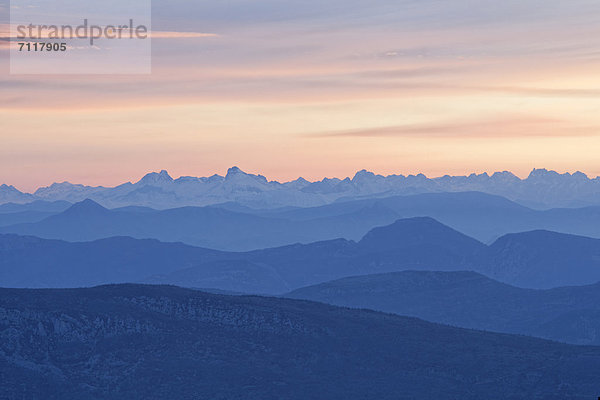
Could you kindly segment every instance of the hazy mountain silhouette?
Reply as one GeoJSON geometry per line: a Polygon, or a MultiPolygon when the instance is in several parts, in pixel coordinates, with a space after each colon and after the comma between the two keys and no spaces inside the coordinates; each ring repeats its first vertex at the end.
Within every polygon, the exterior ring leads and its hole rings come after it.
{"type": "Polygon", "coordinates": [[[436,257],[443,253],[450,252],[462,259],[470,258],[483,250],[485,246],[480,242],[434,220],[428,217],[416,217],[418,218],[401,219],[388,226],[375,228],[365,235],[358,244],[363,252],[383,254],[391,253],[395,256],[401,256],[405,253],[407,248],[415,248],[424,253],[432,256],[435,252],[436,257]]]}
{"type": "Polygon", "coordinates": [[[286,221],[282,220],[232,212],[216,208],[206,207],[190,207],[160,211],[145,209],[144,213],[136,209],[109,210],[89,199],[74,205],[65,211],[37,223],[16,225],[0,229],[1,232],[31,235],[43,238],[73,241],[87,241],[116,236],[128,236],[136,238],[152,238],[170,242],[177,241],[209,248],[243,250],[284,244],[301,238],[294,237],[287,239],[290,235],[286,229],[286,221]]]}
{"type": "Polygon", "coordinates": [[[28,203],[23,204],[15,203],[8,203],[0,204],[0,214],[5,213],[11,213],[32,211],[45,212],[61,212],[69,208],[72,204],[68,202],[64,201],[53,201],[51,202],[38,200],[28,203]]]}
{"type": "Polygon", "coordinates": [[[55,212],[37,211],[25,211],[21,212],[12,212],[0,213],[0,227],[9,226],[27,223],[33,223],[41,221],[51,216],[56,214],[55,212]]]}
{"type": "Polygon", "coordinates": [[[597,372],[600,368],[600,348],[573,346],[531,338],[467,330],[428,323],[421,320],[367,311],[343,309],[317,303],[285,299],[216,295],[178,288],[124,285],[70,290],[32,290],[0,289],[0,372],[3,398],[42,398],[215,399],[219,398],[274,399],[338,398],[342,399],[434,399],[441,398],[482,399],[587,399],[597,397],[597,372]]]}
{"type": "MultiPolygon", "coordinates": [[[[538,231],[507,235],[489,247],[430,218],[423,217],[400,220],[388,226],[372,229],[359,243],[342,239],[312,243],[305,245],[299,244],[236,254],[230,257],[244,259],[278,273],[290,288],[296,288],[349,276],[410,270],[439,271],[456,271],[467,270],[480,272],[503,282],[526,288],[548,288],[571,285],[584,285],[600,282],[600,240],[545,231],[538,231]]],[[[147,281],[153,283],[165,283],[188,286],[186,282],[195,274],[199,277],[205,277],[205,266],[199,265],[186,270],[186,279],[179,279],[176,273],[147,281]]],[[[237,288],[223,287],[228,290],[242,290],[237,288]]]]}
{"type": "Polygon", "coordinates": [[[296,243],[306,243],[343,237],[358,240],[373,227],[388,224],[400,218],[396,212],[378,204],[367,204],[355,208],[348,212],[299,221],[286,218],[252,214],[231,211],[218,207],[189,207],[157,211],[148,208],[132,207],[110,210],[89,199],[73,205],[65,211],[37,223],[21,224],[2,227],[0,232],[35,236],[43,238],[73,241],[87,241],[116,236],[128,236],[138,238],[153,238],[165,241],[179,241],[193,245],[217,249],[239,251],[258,249],[296,243]]]}
{"type": "Polygon", "coordinates": [[[390,224],[401,218],[428,216],[486,243],[490,243],[500,236],[510,233],[542,229],[600,238],[600,208],[566,209],[534,211],[503,198],[474,192],[462,193],[442,193],[395,197],[340,203],[314,208],[286,208],[274,210],[254,210],[230,203],[213,207],[190,207],[162,210],[133,206],[109,210],[90,200],[75,204],[68,210],[36,222],[40,215],[18,216],[10,215],[0,216],[0,227],[0,232],[74,241],[86,241],[115,236],[128,236],[138,238],[153,238],[163,241],[178,241],[197,246],[232,251],[244,251],[297,243],[308,243],[339,238],[358,241],[370,230],[378,226],[390,224]],[[10,218],[25,222],[9,225],[10,218]]]}
{"type": "Polygon", "coordinates": [[[24,223],[38,222],[52,215],[54,215],[65,210],[71,206],[71,203],[63,201],[50,202],[42,201],[36,201],[24,204],[10,203],[0,204],[0,226],[5,226],[24,223]]]}
{"type": "Polygon", "coordinates": [[[275,210],[271,212],[262,211],[262,215],[295,220],[308,220],[316,217],[323,218],[347,214],[366,207],[377,207],[392,211],[399,218],[429,216],[466,234],[486,243],[491,243],[500,236],[511,233],[542,229],[600,238],[600,207],[591,207],[575,209],[555,209],[544,211],[533,210],[501,197],[477,192],[464,192],[460,193],[435,193],[406,196],[397,196],[335,203],[320,207],[285,210],[275,210]]]}
{"type": "MultiPolygon", "coordinates": [[[[174,243],[161,243],[155,240],[138,240],[126,237],[118,237],[92,242],[74,243],[8,235],[0,236],[2,270],[0,277],[0,286],[33,287],[67,287],[128,282],[166,283],[189,287],[203,287],[242,292],[280,294],[301,287],[350,276],[410,270],[432,270],[447,271],[472,270],[521,287],[546,288],[578,284],[590,284],[600,281],[600,240],[541,231],[510,235],[500,239],[491,246],[487,246],[428,217],[401,219],[390,225],[374,229],[357,242],[340,239],[236,253],[210,250],[174,243]]],[[[88,202],[68,211],[73,214],[81,212],[83,206],[98,214],[98,225],[116,213],[88,202]]],[[[142,212],[130,215],[144,216],[147,212],[142,212]]]]}
{"type": "MultiPolygon", "coordinates": [[[[314,243],[306,245],[295,245],[249,252],[242,255],[245,259],[261,265],[267,265],[274,269],[291,288],[295,288],[346,276],[412,269],[426,269],[455,270],[457,265],[474,262],[486,248],[486,246],[429,218],[416,218],[400,220],[389,226],[372,230],[359,243],[342,239],[314,243]]],[[[167,282],[181,285],[182,281],[173,280],[167,282]]],[[[195,269],[202,270],[205,266],[199,266],[195,269]]]]}
{"type": "Polygon", "coordinates": [[[521,289],[498,282],[474,272],[449,272],[407,271],[402,272],[345,278],[296,290],[286,296],[293,298],[312,300],[345,307],[364,308],[422,318],[429,321],[470,328],[534,336],[577,344],[600,344],[600,284],[557,288],[548,290],[521,289]]]}
{"type": "MultiPolygon", "coordinates": [[[[124,237],[116,237],[91,242],[75,243],[9,235],[0,235],[2,273],[0,277],[0,285],[7,287],[71,287],[110,283],[136,282],[142,280],[152,283],[167,283],[190,287],[206,287],[243,292],[280,294],[299,287],[352,275],[394,271],[413,268],[454,270],[457,266],[470,262],[486,249],[484,245],[429,218],[417,218],[399,221],[387,227],[374,230],[358,243],[341,239],[302,245],[298,244],[243,253],[229,253],[203,249],[175,243],[162,243],[155,240],[140,240],[124,237]]],[[[73,207],[66,212],[73,216],[85,209],[86,213],[97,213],[100,222],[113,213],[89,201],[73,207]]]]}
{"type": "Polygon", "coordinates": [[[27,203],[36,200],[35,196],[20,191],[11,185],[1,184],[0,187],[0,204],[9,203],[27,203]]]}
{"type": "MultiPolygon", "coordinates": [[[[236,254],[228,257],[244,259],[261,266],[266,271],[276,271],[291,289],[348,276],[410,270],[449,271],[471,270],[479,272],[503,282],[526,288],[548,288],[571,285],[584,285],[600,282],[600,240],[552,232],[538,231],[507,235],[489,247],[430,218],[424,217],[400,220],[388,226],[372,229],[359,243],[342,239],[272,248],[236,254]]],[[[166,283],[189,287],[187,282],[194,274],[204,280],[206,266],[199,265],[186,270],[186,279],[181,279],[176,273],[152,278],[148,283],[166,283]]],[[[268,286],[257,293],[275,293],[268,286]]],[[[221,288],[229,290],[242,290],[228,286],[221,288]]]]}
{"type": "Polygon", "coordinates": [[[162,243],[156,240],[140,240],[124,237],[117,237],[90,242],[74,243],[13,235],[0,235],[0,287],[27,287],[31,288],[92,286],[100,284],[134,282],[150,275],[171,272],[224,256],[220,252],[190,246],[179,243],[162,243]]]}
{"type": "Polygon", "coordinates": [[[525,282],[531,287],[546,288],[561,285],[579,285],[600,282],[600,240],[578,236],[546,231],[534,231],[507,235],[497,240],[490,248],[488,266],[485,271],[489,276],[507,283],[518,284],[525,282]]]}

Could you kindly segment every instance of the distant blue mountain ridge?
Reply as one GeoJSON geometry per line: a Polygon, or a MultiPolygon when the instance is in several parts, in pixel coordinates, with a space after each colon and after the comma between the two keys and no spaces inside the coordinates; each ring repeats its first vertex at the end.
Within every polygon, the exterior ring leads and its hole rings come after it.
{"type": "Polygon", "coordinates": [[[421,318],[429,321],[468,328],[533,336],[581,345],[600,345],[600,283],[586,286],[570,286],[544,290],[522,289],[499,282],[474,272],[459,271],[453,272],[419,271],[399,272],[350,277],[298,289],[285,296],[293,298],[311,300],[346,307],[374,310],[421,318]]]}
{"type": "Polygon", "coordinates": [[[364,170],[357,172],[353,178],[326,178],[320,181],[310,182],[302,178],[284,183],[268,180],[265,176],[246,173],[237,167],[231,167],[224,176],[196,177],[184,176],[174,180],[165,170],[148,174],[135,183],[129,182],[113,187],[96,187],[64,182],[37,189],[34,193],[23,193],[14,187],[5,184],[0,186],[0,203],[27,203],[37,200],[79,202],[89,198],[109,208],[132,206],[142,206],[159,209],[192,206],[204,206],[232,202],[248,207],[266,209],[290,206],[301,207],[311,207],[330,204],[335,202],[425,193],[456,192],[475,191],[502,196],[532,208],[580,207],[600,205],[600,178],[590,178],[582,172],[560,174],[544,169],[535,169],[524,180],[507,171],[492,173],[472,174],[468,176],[448,176],[429,178],[423,174],[413,175],[395,175],[383,176],[364,170]]]}
{"type": "MultiPolygon", "coordinates": [[[[350,276],[411,270],[455,271],[468,270],[478,272],[502,282],[529,288],[550,288],[559,286],[592,284],[600,281],[600,240],[540,230],[507,235],[488,246],[429,217],[419,217],[399,220],[390,225],[372,229],[359,241],[338,239],[270,248],[245,252],[230,252],[204,249],[180,243],[164,243],[154,239],[135,239],[128,237],[117,237],[77,243],[10,234],[0,235],[0,287],[76,287],[112,283],[142,282],[151,283],[165,283],[188,287],[209,288],[238,292],[272,294],[282,294],[298,288],[350,276]]],[[[96,205],[84,204],[79,207],[91,206],[103,219],[113,212],[96,205]]],[[[68,212],[76,216],[82,208],[70,208],[68,212]]]]}
{"type": "Polygon", "coordinates": [[[167,242],[183,242],[191,245],[227,251],[246,251],[299,243],[309,243],[340,238],[358,241],[373,228],[390,224],[399,219],[426,216],[433,218],[484,243],[491,243],[505,234],[536,230],[547,230],[596,238],[600,238],[600,207],[554,209],[542,211],[530,209],[502,197],[478,192],[459,192],[455,193],[433,193],[339,202],[323,206],[304,208],[290,207],[256,210],[233,203],[202,207],[185,207],[163,210],[157,210],[140,206],[130,206],[109,210],[90,199],[71,205],[67,203],[37,203],[7,207],[18,212],[0,212],[0,233],[11,233],[71,241],[89,241],[116,236],[127,236],[141,239],[152,238],[167,242]]]}

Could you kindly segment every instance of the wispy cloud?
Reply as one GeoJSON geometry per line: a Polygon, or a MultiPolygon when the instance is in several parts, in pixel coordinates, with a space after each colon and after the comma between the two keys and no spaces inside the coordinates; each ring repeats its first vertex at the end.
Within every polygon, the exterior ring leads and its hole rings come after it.
{"type": "Polygon", "coordinates": [[[546,137],[595,136],[600,135],[600,126],[581,126],[560,119],[514,115],[475,120],[431,122],[413,124],[345,130],[308,134],[308,136],[325,138],[338,137],[342,138],[357,137],[385,138],[392,137],[462,137],[485,138],[546,137]]]}
{"type": "Polygon", "coordinates": [[[578,89],[580,88],[552,88],[518,87],[485,87],[480,90],[486,91],[508,93],[524,96],[541,97],[552,97],[575,98],[596,98],[600,97],[600,88],[578,89]]]}
{"type": "MultiPolygon", "coordinates": [[[[533,164],[566,169],[597,169],[597,149],[599,145],[600,52],[596,43],[600,3],[596,0],[459,0],[451,1],[429,0],[257,0],[203,1],[175,0],[153,2],[154,34],[152,76],[0,76],[0,134],[3,140],[0,150],[0,169],[30,182],[43,171],[49,176],[59,171],[84,171],[89,174],[109,168],[143,171],[149,162],[195,165],[245,161],[248,165],[266,164],[310,167],[319,174],[332,173],[333,165],[350,170],[375,164],[382,170],[398,171],[398,162],[412,170],[445,172],[486,168],[530,169],[533,164]],[[25,171],[9,154],[39,167],[25,171]],[[41,161],[40,153],[59,155],[41,161]],[[98,160],[93,168],[87,159],[94,157],[98,160]],[[162,142],[153,145],[150,133],[162,142]],[[67,158],[85,155],[69,164],[67,158]],[[329,139],[336,146],[322,146],[329,139]]],[[[0,41],[0,49],[7,50],[9,41],[0,41]]]]}

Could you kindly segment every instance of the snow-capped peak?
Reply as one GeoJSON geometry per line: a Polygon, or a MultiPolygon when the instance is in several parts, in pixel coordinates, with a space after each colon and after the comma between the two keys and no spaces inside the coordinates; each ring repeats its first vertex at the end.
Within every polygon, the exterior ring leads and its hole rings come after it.
{"type": "Polygon", "coordinates": [[[354,181],[370,179],[375,177],[376,175],[372,172],[369,171],[365,169],[362,170],[357,172],[352,180],[354,181]]]}
{"type": "Polygon", "coordinates": [[[251,182],[257,182],[262,185],[264,184],[268,184],[267,178],[261,175],[257,175],[249,174],[243,171],[239,167],[235,166],[228,169],[225,179],[228,182],[232,182],[244,184],[247,184],[251,182]]]}
{"type": "Polygon", "coordinates": [[[137,184],[144,185],[158,185],[172,183],[173,179],[166,170],[162,170],[158,173],[154,172],[146,174],[137,184]]]}
{"type": "Polygon", "coordinates": [[[532,171],[529,175],[527,179],[547,179],[551,177],[556,177],[560,176],[560,174],[554,171],[550,171],[544,168],[540,169],[535,168],[532,171]]]}
{"type": "Polygon", "coordinates": [[[248,175],[238,167],[236,166],[232,166],[234,167],[229,168],[226,175],[226,178],[230,178],[236,175],[242,174],[244,175],[248,175]]]}
{"type": "Polygon", "coordinates": [[[246,173],[238,167],[231,167],[225,176],[215,175],[206,178],[182,177],[175,182],[166,170],[150,173],[134,184],[128,183],[114,187],[93,187],[63,182],[40,188],[34,194],[22,193],[13,187],[5,185],[0,186],[0,203],[13,202],[27,202],[37,200],[64,200],[75,203],[90,198],[110,208],[132,205],[141,205],[156,208],[170,208],[191,205],[206,205],[230,202],[261,208],[288,206],[314,206],[327,204],[342,199],[375,197],[436,192],[478,191],[503,196],[533,207],[564,207],[600,204],[600,178],[591,179],[581,172],[560,174],[554,171],[543,169],[534,169],[527,179],[522,179],[507,171],[490,174],[485,173],[460,176],[444,176],[432,179],[422,174],[414,175],[395,175],[383,176],[364,170],[357,172],[352,179],[327,178],[313,183],[301,178],[282,184],[275,181],[268,181],[265,176],[246,173]]]}

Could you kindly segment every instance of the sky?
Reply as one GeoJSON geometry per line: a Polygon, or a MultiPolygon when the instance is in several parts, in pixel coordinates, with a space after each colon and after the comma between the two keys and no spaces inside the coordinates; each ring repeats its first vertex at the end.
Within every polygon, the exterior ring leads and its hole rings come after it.
{"type": "MultiPolygon", "coordinates": [[[[232,0],[228,1],[154,0],[152,7],[152,30],[158,33],[152,41],[152,75],[9,75],[8,50],[0,47],[0,181],[26,191],[57,181],[110,186],[139,178],[147,172],[166,169],[174,176],[223,174],[231,165],[278,180],[350,176],[364,168],[380,174],[424,173],[429,176],[454,175],[508,170],[525,177],[533,167],[600,175],[600,3],[596,0],[502,0],[324,0],[232,0]]],[[[8,24],[7,0],[0,0],[0,23],[8,24]]]]}

